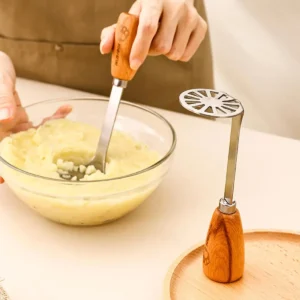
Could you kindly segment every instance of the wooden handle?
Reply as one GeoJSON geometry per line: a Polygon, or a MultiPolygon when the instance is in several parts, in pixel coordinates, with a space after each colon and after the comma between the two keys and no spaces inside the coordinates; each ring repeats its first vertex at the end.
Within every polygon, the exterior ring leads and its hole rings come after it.
{"type": "Polygon", "coordinates": [[[205,247],[203,254],[203,270],[205,275],[211,280],[222,283],[228,283],[233,282],[241,278],[244,272],[244,240],[242,224],[240,214],[238,210],[233,214],[229,215],[221,213],[217,207],[212,217],[206,240],[205,247]]]}
{"type": "Polygon", "coordinates": [[[129,59],[130,54],[133,42],[136,36],[138,25],[139,20],[137,16],[126,13],[121,13],[118,19],[118,22],[116,27],[115,36],[114,48],[112,54],[111,69],[111,73],[113,77],[123,80],[130,81],[135,75],[136,71],[130,68],[129,59]]]}

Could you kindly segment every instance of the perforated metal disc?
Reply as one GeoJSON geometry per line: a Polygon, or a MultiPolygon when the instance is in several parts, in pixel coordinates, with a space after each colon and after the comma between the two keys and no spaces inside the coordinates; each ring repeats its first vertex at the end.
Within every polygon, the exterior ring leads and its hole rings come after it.
{"type": "Polygon", "coordinates": [[[182,106],[186,109],[196,114],[216,118],[226,118],[235,116],[240,114],[244,111],[242,104],[236,99],[227,94],[227,93],[215,90],[205,89],[192,89],[181,93],[179,98],[182,106]]]}

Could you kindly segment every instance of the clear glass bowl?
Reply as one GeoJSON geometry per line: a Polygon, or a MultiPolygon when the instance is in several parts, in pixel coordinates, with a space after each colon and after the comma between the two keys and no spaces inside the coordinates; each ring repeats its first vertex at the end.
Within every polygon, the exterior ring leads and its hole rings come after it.
{"type": "MultiPolygon", "coordinates": [[[[12,191],[31,208],[46,218],[59,223],[78,226],[98,225],[118,219],[138,207],[159,185],[169,170],[176,144],[176,134],[170,123],[163,117],[150,109],[124,101],[120,105],[119,111],[115,125],[115,129],[128,133],[139,141],[144,143],[160,154],[160,159],[154,164],[136,173],[121,177],[103,180],[84,182],[76,182],[53,179],[36,175],[17,168],[4,159],[0,152],[0,169],[1,175],[12,191]]],[[[100,129],[107,105],[107,98],[79,98],[77,99],[59,99],[40,102],[26,107],[26,111],[35,125],[40,124],[43,118],[54,112],[61,105],[68,104],[73,107],[73,112],[66,118],[90,124],[100,129]]]]}

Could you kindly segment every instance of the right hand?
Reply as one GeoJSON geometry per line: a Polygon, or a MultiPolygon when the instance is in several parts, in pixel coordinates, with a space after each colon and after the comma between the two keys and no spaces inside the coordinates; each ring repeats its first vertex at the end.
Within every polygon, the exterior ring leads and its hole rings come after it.
{"type": "MultiPolygon", "coordinates": [[[[16,75],[14,67],[12,62],[10,58],[4,53],[0,51],[0,141],[7,136],[11,134],[30,129],[34,127],[32,123],[29,119],[27,114],[25,110],[22,106],[19,96],[15,88],[16,80],[16,75]]],[[[42,123],[37,126],[39,126],[45,122],[51,119],[65,118],[72,111],[72,107],[68,105],[63,105],[51,116],[43,119],[42,123]]]]}
{"type": "MultiPolygon", "coordinates": [[[[147,55],[155,56],[160,55],[165,55],[169,60],[186,62],[190,60],[196,52],[206,35],[207,29],[207,24],[203,18],[199,15],[194,5],[194,0],[135,0],[128,13],[139,16],[139,24],[136,37],[132,46],[132,50],[130,56],[130,67],[136,71],[145,60],[147,55]]],[[[100,50],[102,54],[106,54],[112,51],[113,48],[116,23],[103,29],[101,35],[100,50]]]]}

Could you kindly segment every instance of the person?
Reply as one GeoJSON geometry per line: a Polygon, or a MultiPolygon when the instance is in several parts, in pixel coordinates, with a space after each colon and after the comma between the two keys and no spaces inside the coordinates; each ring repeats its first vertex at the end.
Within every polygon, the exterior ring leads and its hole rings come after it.
{"type": "MultiPolygon", "coordinates": [[[[109,54],[113,47],[115,24],[119,14],[125,10],[140,17],[137,34],[130,54],[130,66],[138,71],[124,92],[124,98],[129,101],[175,111],[182,112],[178,99],[179,94],[186,89],[195,88],[213,88],[213,76],[210,40],[207,31],[207,21],[203,0],[136,0],[117,0],[103,1],[57,0],[45,1],[33,0],[29,2],[19,1],[1,0],[0,13],[0,139],[10,134],[32,127],[16,90],[16,75],[26,78],[108,96],[111,89],[110,59],[109,54]],[[99,46],[99,31],[104,28],[101,33],[99,46]]],[[[72,109],[64,105],[44,120],[65,117],[72,109]]]]}

